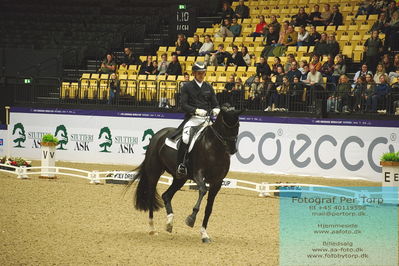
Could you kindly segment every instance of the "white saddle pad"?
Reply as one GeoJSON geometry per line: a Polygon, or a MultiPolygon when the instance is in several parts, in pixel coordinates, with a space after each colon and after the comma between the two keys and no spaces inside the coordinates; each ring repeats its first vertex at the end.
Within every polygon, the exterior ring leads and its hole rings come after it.
{"type": "MultiPolygon", "coordinates": [[[[203,126],[199,131],[197,131],[192,140],[189,147],[188,152],[191,152],[198,138],[203,131],[206,127],[207,126],[203,126]]],[[[182,137],[178,138],[174,141],[168,138],[165,139],[165,143],[167,146],[176,150],[179,148],[177,148],[177,144],[178,144],[180,140],[181,142],[181,138],[182,137]]]]}

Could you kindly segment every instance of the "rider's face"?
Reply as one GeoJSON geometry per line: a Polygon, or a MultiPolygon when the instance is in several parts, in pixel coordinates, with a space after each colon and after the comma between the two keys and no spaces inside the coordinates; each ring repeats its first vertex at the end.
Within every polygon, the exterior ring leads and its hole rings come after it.
{"type": "Polygon", "coordinates": [[[195,79],[199,82],[202,82],[204,79],[206,75],[206,71],[195,71],[194,74],[195,79]]]}

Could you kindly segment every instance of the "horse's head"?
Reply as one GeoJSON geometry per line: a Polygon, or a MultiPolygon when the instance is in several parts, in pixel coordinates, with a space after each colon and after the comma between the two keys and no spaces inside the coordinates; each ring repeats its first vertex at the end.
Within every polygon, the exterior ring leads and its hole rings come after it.
{"type": "Polygon", "coordinates": [[[237,152],[236,144],[239,127],[239,115],[244,111],[237,110],[233,107],[228,104],[224,104],[221,108],[221,111],[218,116],[216,120],[214,125],[218,132],[220,136],[218,136],[225,146],[228,153],[233,154],[237,152]]]}

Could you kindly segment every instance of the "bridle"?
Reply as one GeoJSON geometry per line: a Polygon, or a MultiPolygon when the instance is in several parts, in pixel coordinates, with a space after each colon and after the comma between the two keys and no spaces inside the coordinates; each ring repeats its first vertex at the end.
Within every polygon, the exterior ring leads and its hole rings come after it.
{"type": "MultiPolygon", "coordinates": [[[[228,148],[227,142],[229,141],[232,142],[236,142],[237,140],[237,136],[231,136],[225,137],[220,134],[214,127],[214,125],[213,123],[210,127],[212,131],[219,141],[223,144],[225,148],[228,148]]],[[[223,115],[221,115],[221,120],[224,126],[230,129],[231,129],[235,128],[239,126],[239,119],[237,119],[237,122],[233,125],[231,126],[227,124],[224,120],[223,115]]]]}

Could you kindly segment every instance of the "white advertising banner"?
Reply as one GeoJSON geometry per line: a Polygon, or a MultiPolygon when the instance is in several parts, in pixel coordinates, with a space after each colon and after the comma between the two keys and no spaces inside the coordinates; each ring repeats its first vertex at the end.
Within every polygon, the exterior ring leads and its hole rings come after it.
{"type": "MultiPolygon", "coordinates": [[[[381,170],[378,159],[384,151],[399,151],[398,137],[399,133],[399,121],[320,120],[308,118],[256,117],[243,116],[237,143],[238,151],[232,158],[231,171],[318,176],[341,178],[363,178],[374,181],[379,181],[381,170]]],[[[40,159],[40,140],[43,135],[49,133],[54,134],[60,141],[56,151],[57,160],[80,162],[137,165],[142,162],[149,141],[155,132],[165,127],[176,127],[182,122],[182,114],[168,113],[142,113],[107,111],[51,110],[20,108],[13,108],[11,112],[11,124],[9,128],[11,150],[12,156],[19,156],[29,159],[40,159]]]]}

